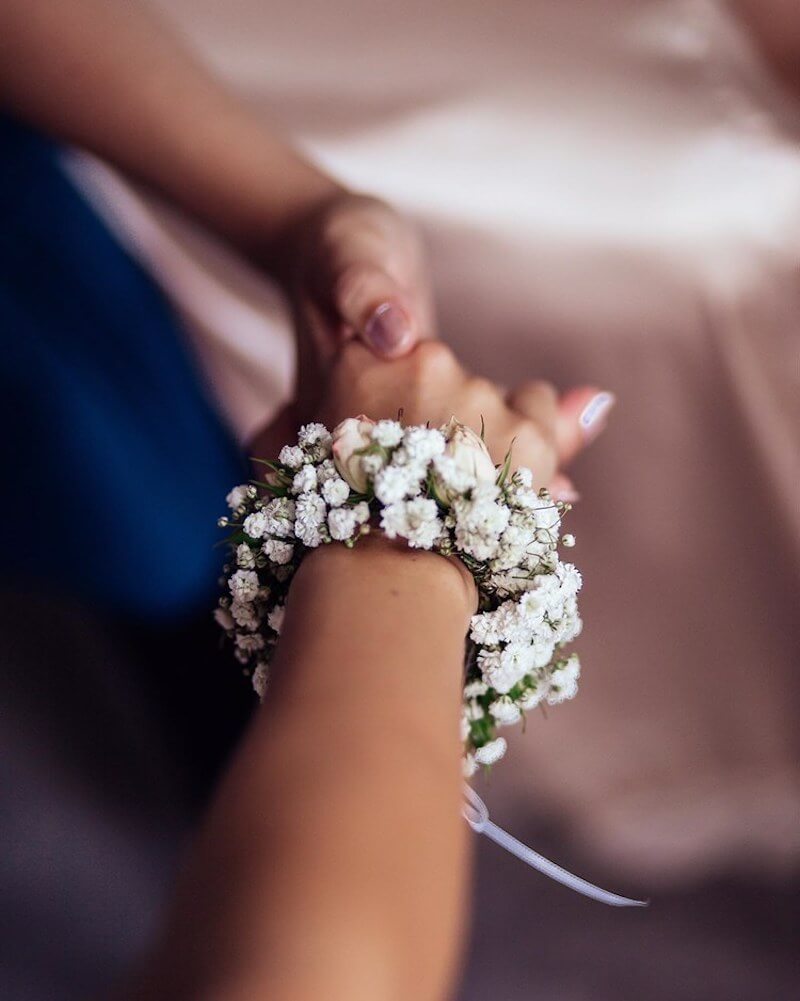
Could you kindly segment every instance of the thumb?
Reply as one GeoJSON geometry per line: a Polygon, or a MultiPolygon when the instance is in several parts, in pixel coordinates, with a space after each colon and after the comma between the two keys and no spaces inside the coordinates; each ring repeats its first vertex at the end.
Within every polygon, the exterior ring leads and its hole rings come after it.
{"type": "Polygon", "coordinates": [[[379,267],[368,263],[355,263],[348,266],[335,282],[334,305],[342,323],[341,334],[346,339],[358,337],[378,355],[387,358],[395,358],[407,354],[420,338],[419,322],[409,298],[392,277],[379,267]]]}
{"type": "Polygon", "coordinates": [[[610,412],[616,402],[616,398],[612,392],[599,390],[595,387],[581,387],[569,391],[559,400],[555,429],[556,447],[560,466],[569,462],[604,430],[610,412]]]}

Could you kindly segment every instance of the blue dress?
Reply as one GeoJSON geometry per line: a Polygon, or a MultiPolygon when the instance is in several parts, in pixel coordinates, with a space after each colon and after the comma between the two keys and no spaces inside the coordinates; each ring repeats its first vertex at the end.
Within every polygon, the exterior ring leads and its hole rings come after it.
{"type": "Polygon", "coordinates": [[[59,146],[18,123],[0,117],[0,417],[2,421],[0,516],[0,566],[4,583],[61,592],[118,613],[147,620],[173,620],[211,604],[221,561],[216,520],[224,510],[224,494],[245,475],[241,455],[210,401],[172,310],[152,278],[121,246],[59,167],[59,146]]]}
{"type": "Polygon", "coordinates": [[[222,658],[211,616],[222,556],[216,524],[230,486],[246,475],[241,455],[211,403],[169,305],[149,275],[122,248],[59,167],[60,148],[19,124],[0,118],[0,438],[0,924],[0,997],[32,1001],[73,1001],[102,996],[142,953],[159,927],[183,845],[252,709],[254,698],[227,654],[222,658]]]}

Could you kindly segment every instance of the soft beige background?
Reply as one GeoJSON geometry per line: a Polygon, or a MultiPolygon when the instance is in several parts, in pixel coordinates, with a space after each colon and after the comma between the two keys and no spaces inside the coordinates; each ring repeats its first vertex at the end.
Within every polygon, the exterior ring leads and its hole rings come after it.
{"type": "MultiPolygon", "coordinates": [[[[586,846],[654,881],[730,864],[780,870],[796,860],[800,843],[796,724],[800,641],[798,630],[798,334],[800,319],[800,108],[773,80],[750,38],[722,3],[657,0],[423,3],[227,0],[162,0],[161,6],[209,62],[262,111],[348,182],[392,199],[419,218],[429,239],[443,334],[477,368],[505,382],[542,375],[561,385],[588,381],[614,390],[621,400],[610,431],[574,472],[585,499],[571,519],[585,576],[582,696],[531,724],[485,792],[498,820],[510,825],[532,809],[556,816],[586,846]]],[[[223,408],[243,438],[267,417],[289,386],[290,339],[268,291],[217,248],[169,220],[169,234],[101,167],[82,159],[73,170],[148,261],[186,316],[223,408]]]]}

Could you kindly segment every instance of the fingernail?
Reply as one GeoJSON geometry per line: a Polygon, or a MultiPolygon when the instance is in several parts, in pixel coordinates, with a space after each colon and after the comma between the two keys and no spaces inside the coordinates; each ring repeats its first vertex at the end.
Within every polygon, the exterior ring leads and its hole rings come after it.
{"type": "Polygon", "coordinates": [[[394,303],[386,302],[377,307],[367,322],[364,329],[364,340],[380,354],[385,355],[393,355],[398,353],[402,348],[410,343],[413,333],[408,315],[402,307],[394,303]]]}
{"type": "Polygon", "coordinates": [[[602,392],[593,396],[579,416],[579,423],[586,437],[590,439],[604,429],[608,414],[616,402],[616,397],[611,392],[602,392]]]}
{"type": "Polygon", "coordinates": [[[561,501],[565,503],[574,504],[578,502],[582,497],[574,487],[569,487],[565,485],[557,489],[552,492],[553,499],[557,501],[561,501]]]}

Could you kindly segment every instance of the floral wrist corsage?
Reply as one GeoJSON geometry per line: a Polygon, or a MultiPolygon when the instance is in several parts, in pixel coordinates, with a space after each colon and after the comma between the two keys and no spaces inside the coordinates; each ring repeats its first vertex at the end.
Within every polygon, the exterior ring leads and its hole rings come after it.
{"type": "Polygon", "coordinates": [[[473,616],[466,644],[462,731],[465,775],[500,760],[507,746],[498,729],[515,723],[538,704],[554,705],[575,696],[580,668],[577,654],[565,655],[564,648],[581,630],[576,600],[582,577],[573,564],[560,562],[557,545],[574,546],[573,536],[560,536],[561,516],[570,507],[533,488],[531,471],[522,467],[511,473],[510,451],[501,467],[495,467],[481,436],[454,419],[439,430],[389,420],[375,422],[363,417],[346,419],[330,433],[321,423],[302,426],[296,444],[283,447],[276,461],[257,460],[265,466],[264,480],[235,487],[227,497],[232,516],[220,519],[220,526],[234,528],[229,540],[232,558],[226,569],[226,591],[215,614],[261,698],[266,691],[269,660],[280,633],[286,599],[294,573],[308,550],[336,541],[352,548],[368,532],[377,530],[408,545],[460,558],[475,578],[479,594],[479,611],[473,616]]]}

